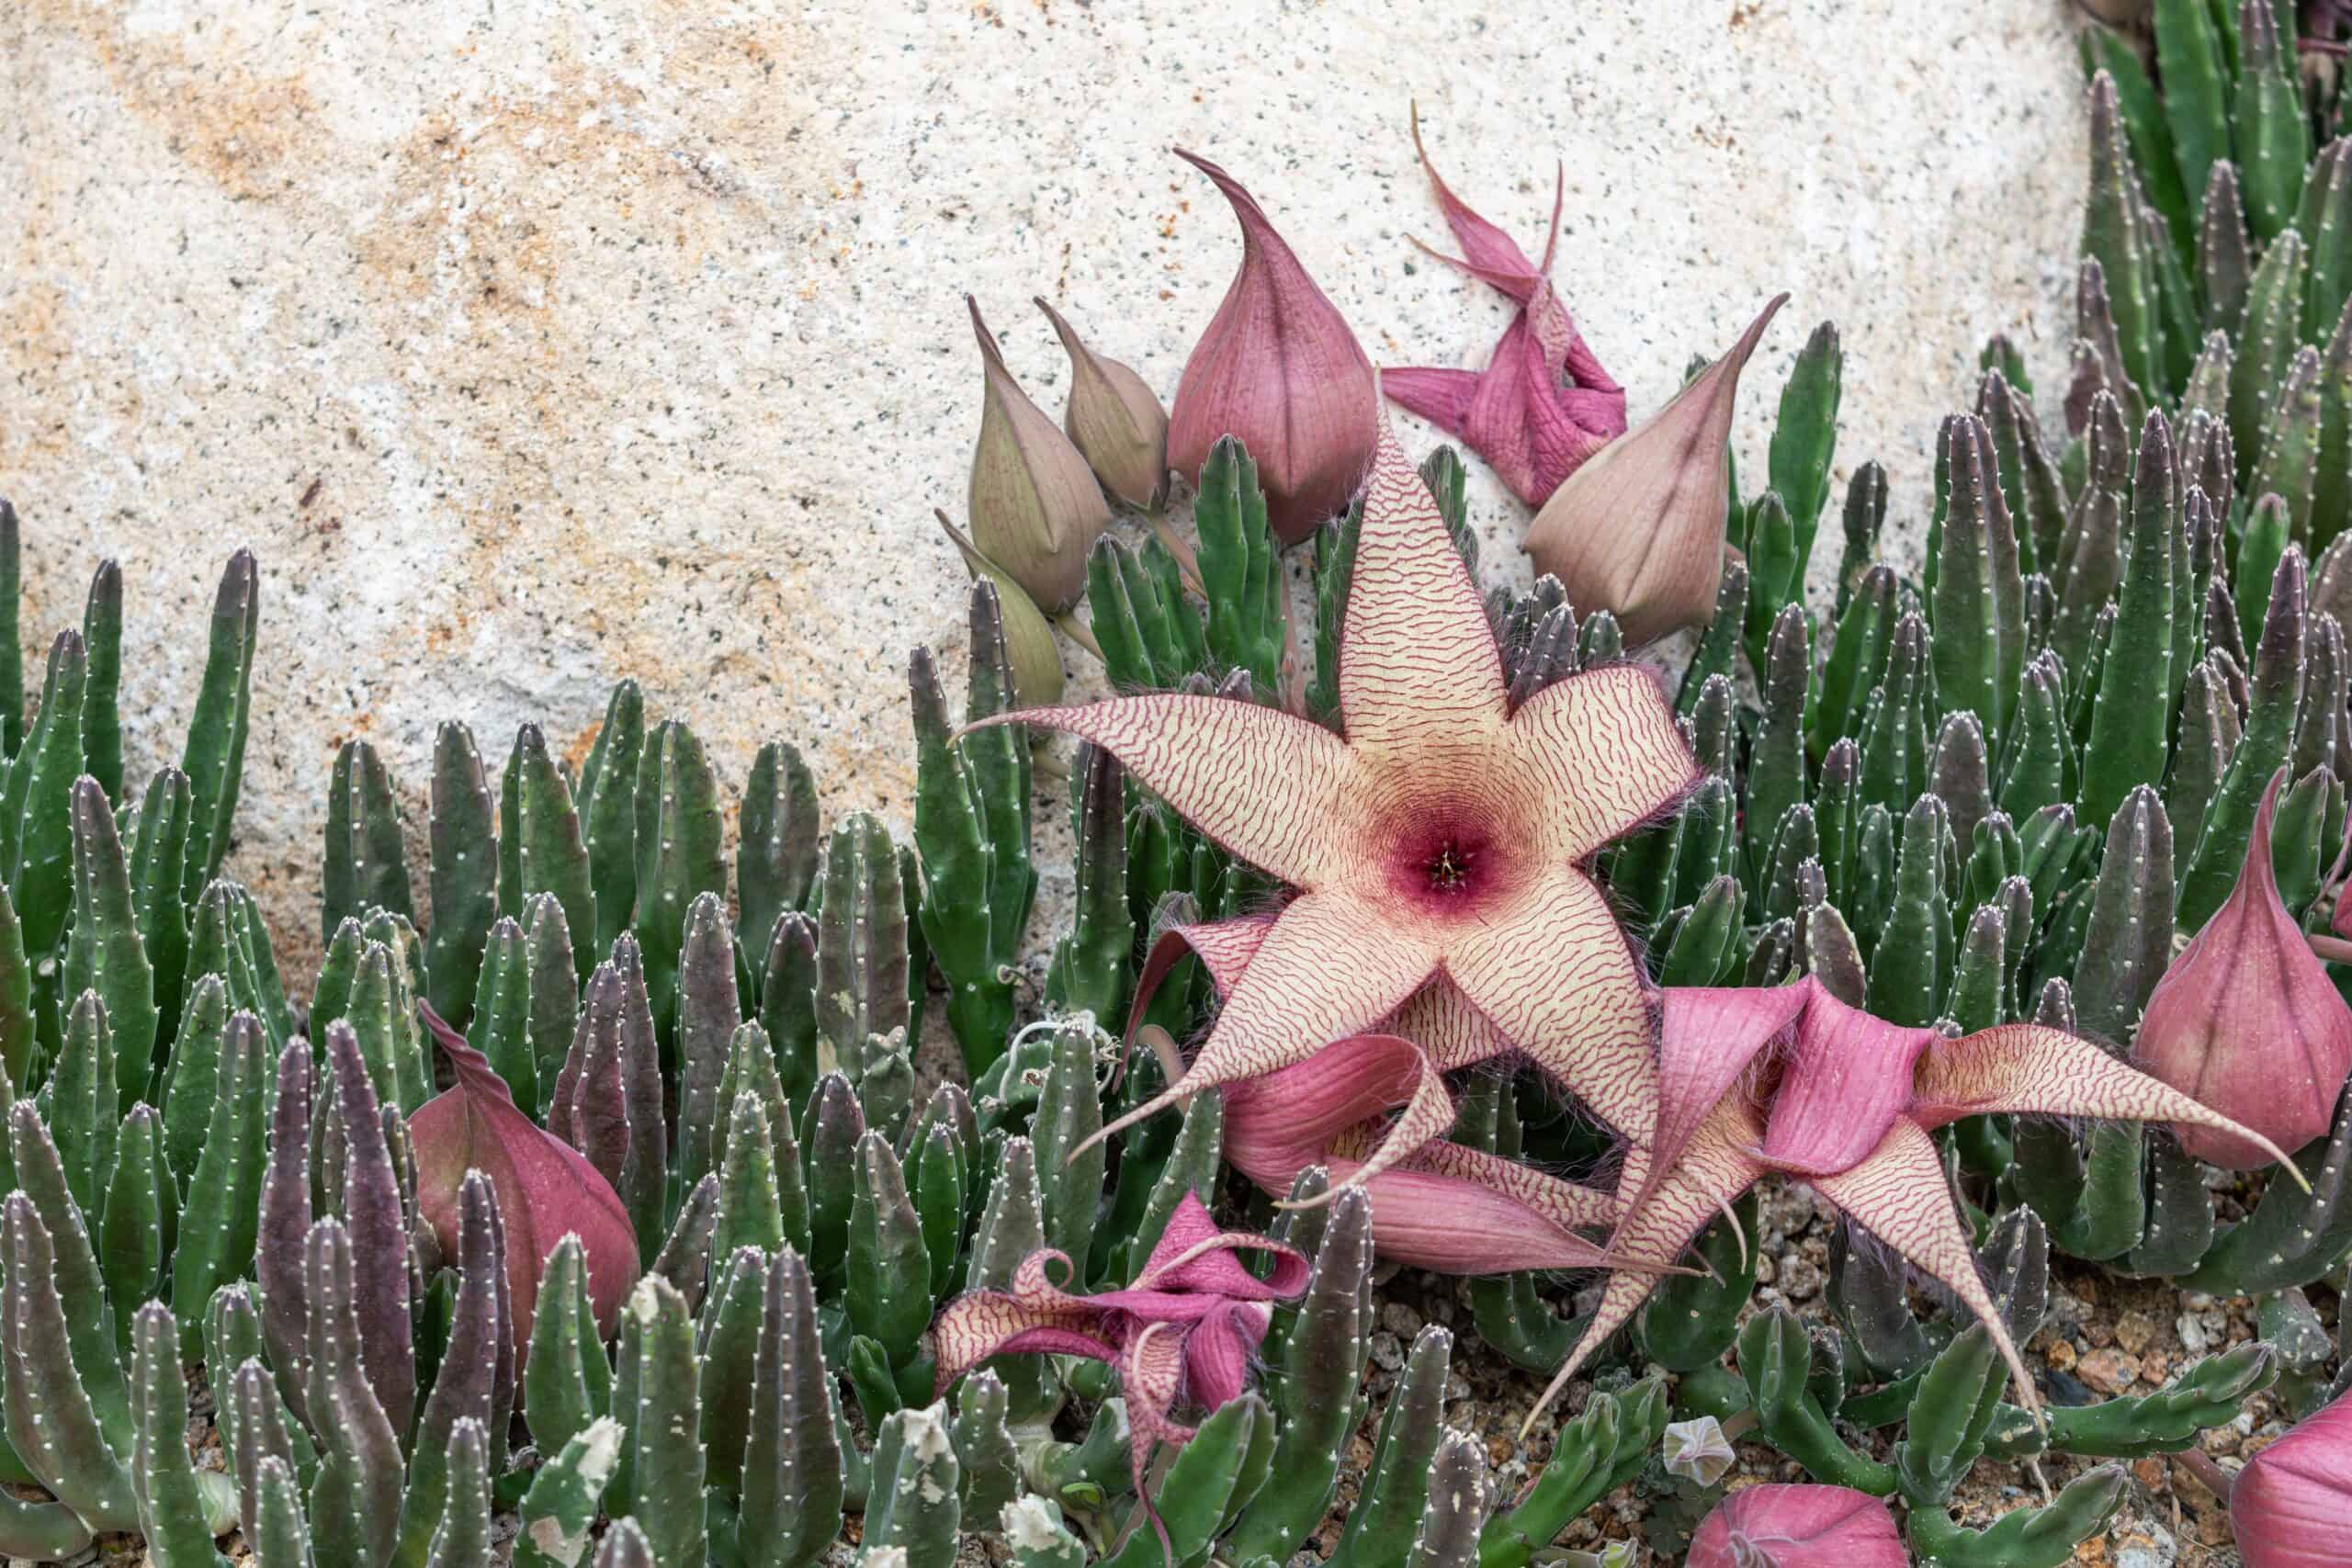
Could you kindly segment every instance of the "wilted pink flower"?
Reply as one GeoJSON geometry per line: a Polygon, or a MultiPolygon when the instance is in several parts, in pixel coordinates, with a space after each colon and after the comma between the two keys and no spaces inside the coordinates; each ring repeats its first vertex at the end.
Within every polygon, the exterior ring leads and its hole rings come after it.
{"type": "Polygon", "coordinates": [[[1544,504],[1522,543],[1539,570],[1558,576],[1578,611],[1606,608],[1620,620],[1628,645],[1643,643],[1709,618],[1720,581],[1728,502],[1727,445],[1738,378],[1768,323],[1788,296],[1772,299],[1727,353],[1691,379],[1660,411],[1584,461],[1544,504]]]}
{"type": "MultiPolygon", "coordinates": [[[[1653,999],[1639,960],[1587,869],[1595,852],[1674,804],[1698,777],[1669,704],[1649,672],[1629,665],[1579,671],[1514,706],[1485,608],[1430,492],[1381,419],[1340,640],[1338,689],[1345,736],[1282,710],[1224,696],[1156,694],[988,718],[1061,728],[1102,746],[1208,838],[1300,890],[1270,921],[1232,926],[1256,942],[1255,956],[1182,1079],[1106,1134],[1202,1089],[1272,1073],[1396,1014],[1419,993],[1460,1026],[1434,1064],[1440,1072],[1523,1049],[1619,1131],[1637,1135],[1654,1113],[1646,1085],[1654,1033],[1653,999]]],[[[1440,1128],[1451,1118],[1441,1084],[1420,1104],[1440,1128]]]]}
{"type": "Polygon", "coordinates": [[[1216,164],[1178,148],[1177,154],[1209,176],[1234,208],[1244,243],[1240,269],[1183,370],[1170,417],[1168,461],[1194,481],[1215,442],[1229,434],[1243,443],[1258,468],[1271,525],[1284,544],[1296,544],[1348,504],[1371,465],[1379,402],[1372,367],[1344,319],[1315,283],[1249,192],[1216,164]]]}
{"type": "Polygon", "coordinates": [[[2352,1396],[2341,1397],[2261,1451],[2239,1472],[2226,1499],[2236,1544],[2246,1568],[2339,1568],[2352,1561],[2352,1396]]]}
{"type": "Polygon", "coordinates": [[[1541,264],[1531,263],[1510,237],[1459,199],[1434,169],[1422,144],[1415,111],[1412,130],[1416,150],[1464,256],[1430,255],[1488,283],[1521,306],[1481,372],[1443,368],[1393,368],[1383,371],[1381,388],[1390,400],[1446,429],[1484,457],[1521,501],[1539,508],[1577,466],[1627,429],[1625,393],[1589,349],[1548,276],[1557,244],[1565,174],[1557,181],[1549,232],[1541,264]]]}
{"type": "Polygon", "coordinates": [[[947,1304],[935,1321],[936,1389],[942,1394],[963,1374],[992,1356],[1034,1352],[1080,1356],[1105,1362],[1118,1371],[1131,1426],[1133,1471],[1138,1496],[1149,1496],[1143,1480],[1157,1443],[1185,1441],[1194,1430],[1172,1419],[1180,1399],[1211,1412],[1242,1393],[1250,1359],[1270,1325],[1272,1302],[1296,1295],[1307,1283],[1306,1258],[1281,1242],[1255,1235],[1221,1232],[1196,1195],[1186,1193],[1145,1266],[1129,1288],[1090,1296],[1072,1295],[1053,1283],[1052,1271],[1072,1272],[1068,1256],[1047,1248],[1023,1260],[1010,1291],[974,1291],[947,1304]],[[1256,1279],[1234,1255],[1244,1248],[1268,1252],[1275,1262],[1268,1279],[1256,1279]]]}
{"type": "MultiPolygon", "coordinates": [[[[1659,1048],[1660,1109],[1654,1138],[1629,1149],[1620,1184],[1622,1217],[1609,1247],[1622,1258],[1667,1262],[1679,1256],[1704,1224],[1769,1171],[1804,1179],[1818,1198],[1944,1286],[1984,1325],[2009,1366],[2022,1404],[2038,1408],[2036,1389],[1979,1273],[1969,1228],[1957,1207],[1933,1132],[1965,1116],[1993,1112],[2166,1122],[2256,1138],[2260,1135],[2115,1059],[2092,1042],[2041,1024],[2001,1025],[1956,1039],[1890,1023],[1841,1001],[1810,976],[1781,988],[1668,988],[1659,1048]]],[[[1612,1273],[1583,1337],[1545,1393],[1547,1400],[1652,1292],[1655,1274],[1612,1273]]]]}
{"type": "Polygon", "coordinates": [[[1110,520],[1108,505],[1088,461],[1062,431],[1027,397],[1004,364],[998,346],[970,295],[966,299],[984,363],[984,403],[967,495],[971,533],[979,554],[1008,574],[1046,612],[1057,614],[1069,608],[1084,592],[1087,556],[1110,520]]]}
{"type": "Polygon", "coordinates": [[[1362,1185],[1372,1198],[1371,1223],[1375,1248],[1388,1260],[1442,1273],[1477,1275],[1527,1269],[1568,1269],[1611,1267],[1615,1259],[1576,1231],[1611,1224],[1616,1211],[1612,1195],[1566,1182],[1532,1168],[1436,1138],[1451,1122],[1452,1104],[1433,1129],[1409,1107],[1444,1090],[1423,1048],[1396,1034],[1364,1034],[1340,1042],[1307,1062],[1226,1089],[1226,1157],[1264,1190],[1281,1196],[1309,1166],[1326,1167],[1337,1190],[1362,1185]],[[1384,1128],[1379,1118],[1400,1104],[1408,1111],[1384,1128]]]}
{"type": "Polygon", "coordinates": [[[1692,1538],[1685,1568],[1908,1568],[1910,1559],[1886,1503],[1861,1492],[1836,1486],[1803,1484],[1766,1484],[1745,1489],[1728,1496],[1707,1517],[1692,1538]]]}
{"type": "Polygon", "coordinates": [[[584,1249],[591,1302],[599,1327],[608,1334],[639,1270],[639,1253],[630,1220],[610,1184],[579,1151],[537,1125],[514,1104],[508,1088],[481,1054],[428,1008],[420,1006],[424,1021],[456,1072],[457,1084],[420,1107],[407,1121],[417,1169],[417,1204],[447,1258],[458,1256],[460,1190],[469,1170],[480,1170],[492,1184],[506,1240],[506,1271],[518,1359],[527,1351],[538,1286],[546,1259],[566,1235],[578,1235],[584,1249]]]}
{"type": "MultiPolygon", "coordinates": [[[[2153,990],[2132,1046],[2132,1058],[2145,1070],[2279,1145],[2294,1149],[2326,1133],[2352,1067],[2352,1013],[2279,896],[2272,865],[2271,831],[2275,805],[2287,775],[2283,768],[2271,780],[2256,819],[2240,875],[2226,902],[2173,963],[2153,990]]],[[[2266,1164],[2266,1149],[2220,1132],[2184,1132],[2182,1145],[2194,1157],[2234,1169],[2266,1164]]]]}

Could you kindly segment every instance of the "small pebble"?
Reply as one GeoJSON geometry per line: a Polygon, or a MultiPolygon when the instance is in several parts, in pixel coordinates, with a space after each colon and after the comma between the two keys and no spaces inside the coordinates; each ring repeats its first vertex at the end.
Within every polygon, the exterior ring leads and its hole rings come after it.
{"type": "Polygon", "coordinates": [[[2134,1355],[2143,1354],[2154,1340],[2157,1330],[2155,1323],[2144,1314],[2135,1310],[2126,1312],[2120,1316],[2115,1326],[2116,1342],[2126,1351],[2134,1355]]]}
{"type": "Polygon", "coordinates": [[[2119,1348],[2110,1347],[2093,1350],[2080,1359],[2075,1373],[2084,1382],[2098,1392],[2111,1395],[2121,1393],[2139,1379],[2141,1359],[2119,1348]]]}

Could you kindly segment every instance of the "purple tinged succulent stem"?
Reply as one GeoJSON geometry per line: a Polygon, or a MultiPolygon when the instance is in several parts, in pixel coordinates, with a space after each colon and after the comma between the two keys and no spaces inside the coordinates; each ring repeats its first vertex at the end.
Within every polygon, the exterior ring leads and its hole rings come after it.
{"type": "MultiPolygon", "coordinates": [[[[119,1451],[128,1451],[131,1429],[129,1397],[115,1341],[98,1309],[103,1301],[103,1282],[82,1213],[71,1193],[58,1152],[31,1100],[18,1100],[10,1112],[10,1140],[16,1183],[40,1231],[36,1240],[43,1258],[32,1276],[49,1283],[55,1298],[69,1304],[62,1326],[70,1357],[65,1368],[85,1392],[107,1442],[119,1451]]],[[[28,1433],[35,1428],[16,1424],[12,1416],[12,1429],[28,1433]]]]}
{"type": "MultiPolygon", "coordinates": [[[[6,1248],[6,1299],[0,1303],[0,1353],[5,1353],[7,1423],[12,1445],[37,1478],[94,1529],[125,1530],[137,1528],[137,1506],[120,1455],[127,1449],[130,1425],[127,1392],[117,1365],[111,1393],[119,1402],[120,1447],[109,1436],[72,1351],[72,1322],[86,1319],[91,1329],[102,1327],[87,1296],[70,1317],[54,1276],[56,1258],[51,1235],[30,1197],[22,1190],[9,1194],[0,1213],[0,1245],[6,1248]]],[[[109,1333],[104,1348],[109,1360],[114,1354],[109,1333]]]]}
{"type": "Polygon", "coordinates": [[[398,1539],[403,1473],[398,1436],[370,1384],[361,1359],[361,1327],[356,1293],[353,1236],[342,1222],[330,1218],[314,1224],[306,1248],[306,1284],[311,1305],[306,1403],[321,1449],[321,1464],[310,1495],[310,1512],[322,1561],[384,1562],[398,1539]]]}
{"type": "MultiPolygon", "coordinates": [[[[400,1542],[391,1560],[396,1568],[419,1568],[425,1562],[459,1476],[453,1473],[452,1450],[458,1433],[470,1421],[487,1434],[500,1411],[499,1377],[503,1362],[511,1362],[513,1337],[504,1312],[504,1258],[495,1193],[481,1172],[469,1173],[460,1190],[461,1216],[458,1292],[447,1345],[417,1426],[402,1510],[400,1542]]],[[[503,1469],[503,1426],[493,1460],[503,1469]]]]}
{"type": "Polygon", "coordinates": [[[306,1286],[306,1247],[312,1221],[311,1141],[316,1074],[309,1042],[298,1040],[287,1045],[279,1059],[270,1155],[261,1193],[255,1270],[262,1288],[262,1320],[272,1365],[278,1369],[281,1391],[295,1416],[303,1417],[309,1308],[306,1286]]]}
{"type": "Polygon", "coordinates": [[[2193,1445],[2172,1457],[2215,1496],[2226,1510],[2235,1477],[2199,1447],[2193,1445]]]}
{"type": "MultiPolygon", "coordinates": [[[[256,1357],[243,1361],[231,1376],[224,1409],[233,1411],[233,1420],[222,1424],[223,1436],[235,1435],[228,1456],[239,1486],[240,1518],[249,1532],[261,1521],[264,1501],[262,1488],[265,1463],[274,1459],[292,1470],[297,1467],[293,1434],[287,1423],[279,1389],[268,1368],[256,1357]]],[[[306,1457],[311,1452],[305,1436],[304,1450],[306,1457]]]]}
{"type": "Polygon", "coordinates": [[[358,1335],[358,1351],[373,1392],[394,1432],[406,1433],[414,1414],[416,1394],[411,1307],[407,1216],[374,1090],[354,1032],[338,1023],[326,1033],[329,1066],[335,1078],[345,1145],[344,1216],[354,1272],[353,1309],[358,1335]]]}
{"type": "Polygon", "coordinates": [[[743,1015],[737,989],[735,943],[723,897],[707,891],[696,897],[686,912],[680,964],[678,1028],[679,1078],[678,1144],[674,1163],[677,1187],[686,1192],[707,1172],[717,1168],[723,1153],[728,1105],[718,1098],[734,1033],[743,1015]]]}
{"type": "Polygon", "coordinates": [[[630,1213],[641,1249],[650,1249],[665,1231],[662,1224],[668,1157],[660,1051],[642,958],[634,937],[626,933],[614,944],[611,962],[620,979],[620,1009],[617,1022],[618,1074],[627,1134],[626,1151],[616,1189],[630,1213]]]}
{"type": "Polygon", "coordinates": [[[707,1174],[685,1196],[666,1241],[647,1268],[647,1273],[667,1281],[685,1298],[691,1310],[698,1309],[707,1288],[711,1243],[719,1217],[719,1179],[716,1173],[707,1174]]]}

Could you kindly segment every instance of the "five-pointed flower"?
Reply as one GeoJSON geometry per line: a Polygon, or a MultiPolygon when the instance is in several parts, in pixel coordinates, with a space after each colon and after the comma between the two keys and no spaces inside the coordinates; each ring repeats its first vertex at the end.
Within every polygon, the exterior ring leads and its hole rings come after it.
{"type": "Polygon", "coordinates": [[[1412,126],[1416,150],[1464,256],[1458,258],[1429,254],[1489,284],[1520,305],[1483,372],[1452,368],[1394,368],[1383,372],[1382,389],[1389,399],[1461,438],[1490,464],[1517,496],[1539,508],[1578,465],[1627,430],[1626,396],[1585,343],[1549,276],[1559,234],[1565,172],[1555,183],[1555,207],[1542,263],[1531,263],[1514,241],[1460,200],[1438,175],[1422,147],[1416,111],[1412,126]]]}
{"type": "MultiPolygon", "coordinates": [[[[1770,1171],[1805,1180],[1817,1196],[1949,1290],[1985,1325],[2011,1369],[2022,1404],[2038,1409],[2037,1393],[1981,1276],[1932,1132],[1965,1116],[1992,1112],[2165,1122],[2251,1139],[2301,1179],[2274,1144],[2170,1087],[2125,1065],[2088,1040],[2036,1023],[2005,1024],[1956,1039],[1889,1023],[1844,1002],[1812,976],[1775,988],[1668,988],[1666,995],[1659,1058],[1660,1108],[1654,1138],[1629,1149],[1619,1189],[1622,1214],[1610,1251],[1631,1260],[1671,1261],[1712,1216],[1770,1171]]],[[[1540,1409],[1654,1289],[1654,1271],[1614,1272],[1582,1337],[1535,1408],[1540,1409]]]]}
{"type": "Polygon", "coordinates": [[[1457,1024],[1435,1066],[1445,1070],[1514,1050],[1525,1053],[1620,1134],[1645,1138],[1653,1113],[1655,1008],[1639,960],[1585,866],[1611,840],[1675,805],[1697,775],[1669,705],[1651,674],[1630,665],[1582,671],[1513,707],[1486,611],[1433,500],[1383,420],[1368,482],[1338,660],[1343,736],[1279,709],[1213,695],[1151,693],[1069,708],[1023,710],[987,721],[1049,725],[1102,746],[1212,840],[1297,889],[1272,920],[1233,927],[1255,949],[1192,1065],[1168,1091],[1106,1132],[1205,1087],[1269,1074],[1373,1026],[1418,997],[1457,1024]]]}
{"type": "Polygon", "coordinates": [[[1131,1461],[1138,1497],[1148,1496],[1144,1475],[1155,1446],[1163,1439],[1181,1443],[1193,1434],[1171,1416],[1181,1398],[1207,1412],[1223,1406],[1243,1391],[1250,1359],[1271,1324],[1271,1302],[1296,1295],[1307,1282],[1309,1261],[1293,1248],[1263,1235],[1220,1231],[1196,1195],[1183,1197],[1141,1272],[1128,1288],[1089,1296],[1072,1295],[1053,1283],[1053,1271],[1069,1272],[1068,1255],[1049,1248],[1031,1255],[1019,1266],[1011,1290],[972,1292],[947,1304],[933,1325],[937,1388],[943,1394],[956,1379],[993,1355],[1041,1352],[1081,1356],[1115,1367],[1125,1397],[1133,1442],[1131,1461]],[[1267,1279],[1253,1277],[1234,1254],[1242,1249],[1264,1250],[1274,1259],[1267,1279]]]}

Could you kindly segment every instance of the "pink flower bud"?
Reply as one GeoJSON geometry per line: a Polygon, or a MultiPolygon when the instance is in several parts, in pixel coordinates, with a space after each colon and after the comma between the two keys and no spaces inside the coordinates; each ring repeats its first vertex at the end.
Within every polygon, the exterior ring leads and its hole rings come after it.
{"type": "Polygon", "coordinates": [[[1242,231],[1241,267],[1184,368],[1170,415],[1168,457],[1173,467],[1194,479],[1216,441],[1228,434],[1241,442],[1257,465],[1272,526],[1284,544],[1296,544],[1348,504],[1371,465],[1379,412],[1374,369],[1345,321],[1311,278],[1250,193],[1215,164],[1178,149],[1180,155],[1209,176],[1231,203],[1242,231]]]}
{"type": "Polygon", "coordinates": [[[978,550],[1050,614],[1069,609],[1084,592],[1086,556],[1109,522],[1109,510],[1087,460],[1056,424],[1023,391],[1003,363],[997,344],[969,295],[966,299],[984,360],[985,384],[981,429],[973,461],[968,494],[970,527],[978,550]]]}
{"type": "Polygon", "coordinates": [[[407,1122],[416,1165],[418,1209],[447,1257],[457,1257],[459,1190],[469,1170],[480,1170],[492,1185],[506,1239],[506,1275],[518,1360],[527,1350],[544,1261],[567,1235],[578,1235],[584,1249],[591,1303],[600,1328],[608,1333],[639,1271],[639,1255],[629,1217],[609,1183],[578,1150],[538,1126],[515,1105],[506,1086],[482,1055],[427,1008],[423,1017],[455,1071],[456,1085],[421,1106],[407,1122]]]}
{"type": "Polygon", "coordinates": [[[1702,1416],[1689,1421],[1668,1423],[1664,1431],[1663,1454],[1665,1467],[1670,1475],[1693,1480],[1702,1486],[1713,1486],[1736,1463],[1736,1454],[1717,1419],[1711,1416],[1702,1416]]]}
{"type": "Polygon", "coordinates": [[[2237,1476],[2227,1500],[2236,1544],[2246,1568],[2337,1568],[2352,1560],[2352,1397],[2341,1397],[2257,1454],[2237,1476]]]}
{"type": "MultiPolygon", "coordinates": [[[[2286,771],[2272,779],[2256,817],[2241,873],[2226,902],[2169,967],[2150,996],[2132,1052],[2133,1061],[2154,1077],[2291,1151],[2326,1132],[2352,1066],[2352,1013],[2279,897],[2272,865],[2271,822],[2286,771]]],[[[2198,1159],[2233,1168],[2253,1168],[2273,1163],[2266,1151],[2224,1133],[2183,1127],[2182,1146],[2198,1159]]]]}
{"type": "Polygon", "coordinates": [[[1773,298],[1726,354],[1692,378],[1667,405],[1639,426],[1604,446],[1568,475],[1537,514],[1522,545],[1539,571],[1558,576],[1578,613],[1605,608],[1616,615],[1629,645],[1641,644],[1705,620],[1712,615],[1722,570],[1728,494],[1725,457],[1739,375],[1786,294],[1773,298]]]}
{"type": "Polygon", "coordinates": [[[1684,1568],[1909,1568],[1910,1559],[1884,1502],[1858,1491],[1828,1485],[1765,1484],[1733,1493],[1708,1516],[1693,1537],[1684,1568]]]}
{"type": "Polygon", "coordinates": [[[1063,426],[1103,487],[1115,501],[1138,512],[1155,512],[1163,504],[1168,486],[1168,416],[1144,379],[1127,366],[1095,354],[1083,344],[1069,322],[1041,297],[1034,301],[1052,323],[1071,360],[1072,378],[1063,426]]]}

